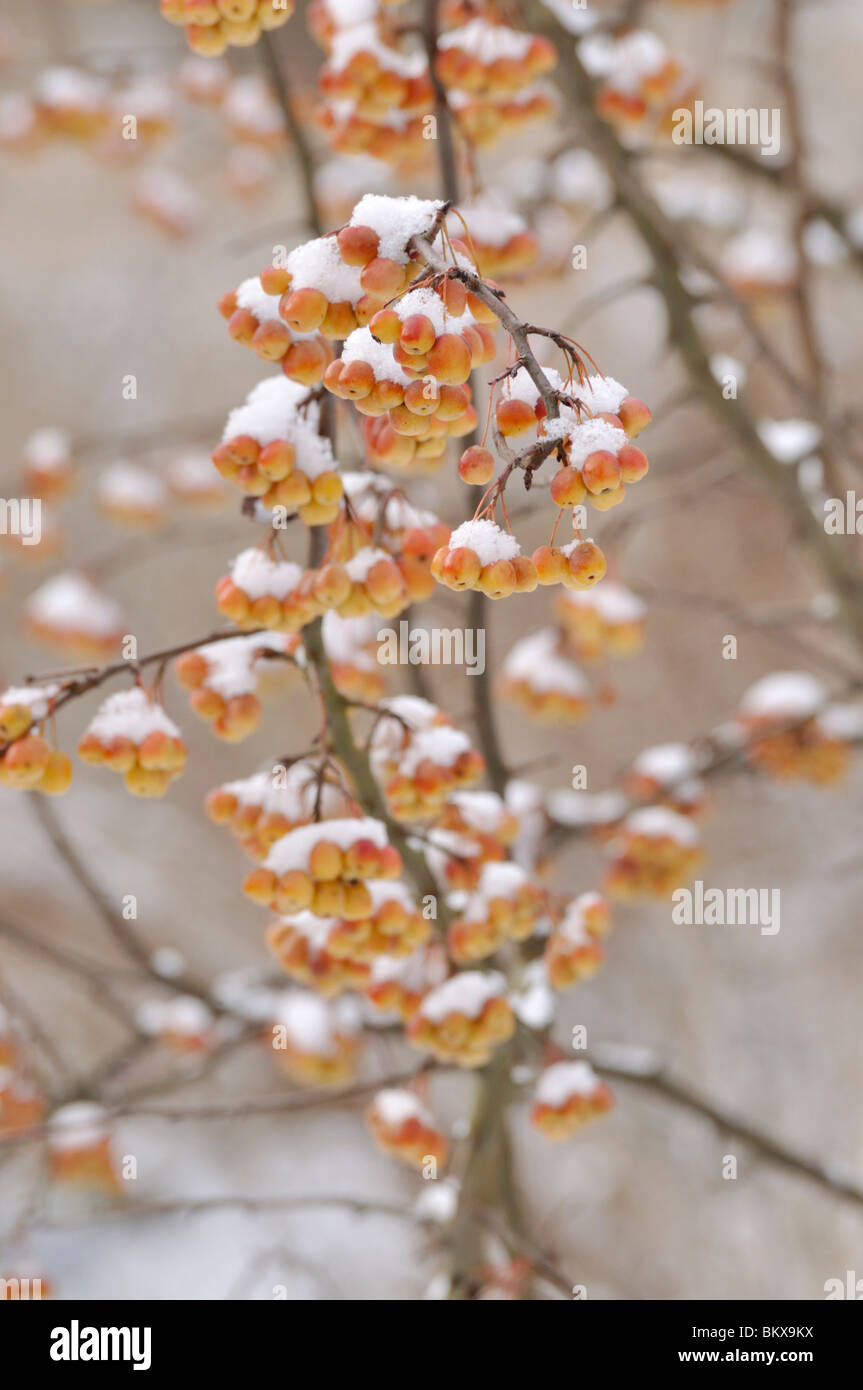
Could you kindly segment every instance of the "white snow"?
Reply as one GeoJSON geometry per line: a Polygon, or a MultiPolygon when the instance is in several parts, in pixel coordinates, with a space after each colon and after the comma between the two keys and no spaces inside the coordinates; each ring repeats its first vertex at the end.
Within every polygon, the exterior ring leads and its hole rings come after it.
{"type": "Polygon", "coordinates": [[[505,996],[505,978],[497,972],[463,971],[452,976],[442,984],[431,990],[422,1001],[419,1011],[421,1015],[434,1023],[441,1023],[449,1014],[458,1013],[470,1018],[477,1018],[490,1000],[505,996]]]}
{"type": "Polygon", "coordinates": [[[643,600],[624,586],[606,578],[603,582],[588,590],[564,590],[561,597],[565,604],[576,608],[580,607],[596,611],[604,623],[610,626],[641,622],[646,615],[647,607],[643,600]]]}
{"type": "Polygon", "coordinates": [[[378,257],[390,259],[404,265],[409,259],[408,245],[413,237],[426,235],[431,229],[443,205],[438,201],[409,196],[398,198],[366,193],[355,206],[350,219],[350,226],[370,226],[380,237],[378,257]]]}
{"type": "Polygon", "coordinates": [[[57,473],[67,468],[71,460],[71,442],[67,431],[56,427],[43,427],[32,433],[27,440],[22,451],[24,460],[42,473],[57,473]]]}
{"type": "Polygon", "coordinates": [[[578,1096],[589,1097],[599,1088],[600,1082],[589,1063],[582,1061],[558,1062],[544,1070],[539,1079],[536,1090],[536,1101],[556,1109],[563,1108],[571,1097],[578,1096]]]}
{"type": "Polygon", "coordinates": [[[502,667],[502,674],[505,679],[526,683],[533,690],[539,692],[559,691],[579,699],[586,699],[589,691],[588,685],[576,664],[557,651],[559,635],[555,629],[547,628],[531,634],[516,643],[507,654],[502,667]]]}
{"type": "Polygon", "coordinates": [[[103,505],[123,509],[141,508],[148,511],[160,511],[166,503],[165,488],[160,478],[150,470],[126,461],[119,461],[103,471],[98,480],[98,496],[103,505]]]}
{"type": "Polygon", "coordinates": [[[302,567],[290,561],[274,561],[261,549],[254,547],[241,552],[231,563],[230,574],[234,584],[252,600],[271,594],[281,601],[296,588],[303,574],[302,567]]]}
{"type": "Polygon", "coordinates": [[[431,1125],[431,1118],[417,1095],[412,1091],[402,1088],[387,1088],[376,1093],[372,1103],[372,1109],[387,1129],[397,1131],[410,1120],[415,1119],[426,1125],[431,1125]]]}
{"type": "Polygon", "coordinates": [[[636,757],[632,765],[632,772],[655,781],[661,786],[669,786],[693,777],[697,771],[697,763],[691,747],[684,743],[669,743],[645,749],[636,757]]]}
{"type": "Polygon", "coordinates": [[[58,683],[17,687],[9,687],[0,693],[0,708],[16,705],[26,706],[30,711],[34,721],[39,721],[47,715],[51,702],[60,692],[62,688],[58,683]]]}
{"type": "Polygon", "coordinates": [[[57,1109],[50,1118],[48,1142],[53,1151],[71,1151],[93,1147],[104,1139],[108,1130],[108,1114],[101,1105],[93,1102],[80,1101],[67,1104],[57,1109]]]}
{"type": "Polygon", "coordinates": [[[651,806],[637,810],[626,817],[623,828],[626,833],[652,839],[669,838],[686,847],[694,847],[700,843],[700,835],[697,829],[689,819],[665,807],[659,806],[651,806]]]}
{"type": "Polygon", "coordinates": [[[273,998],[272,1024],[284,1026],[291,1044],[297,1051],[323,1057],[335,1055],[340,1038],[353,1036],[355,1030],[355,1009],[347,1000],[326,1001],[312,994],[298,990],[287,990],[273,998]]]}
{"type": "Polygon", "coordinates": [[[60,630],[74,632],[83,631],[104,637],[113,636],[122,631],[123,616],[118,604],[112,599],[98,590],[83,575],[67,572],[53,577],[32,594],[26,603],[26,614],[34,622],[60,630]]]}
{"type": "Polygon", "coordinates": [[[720,269],[725,276],[737,280],[762,281],[766,284],[783,284],[793,280],[797,272],[797,255],[794,247],[784,232],[762,227],[751,227],[741,232],[726,245],[720,258],[720,269]]]}
{"type": "Polygon", "coordinates": [[[342,361],[348,363],[355,361],[367,362],[372,368],[376,381],[392,381],[404,387],[410,384],[412,379],[394,359],[391,345],[380,343],[373,337],[369,326],[364,326],[353,331],[344,342],[342,361]]]}
{"type": "Polygon", "coordinates": [[[147,736],[154,732],[161,732],[173,738],[181,737],[179,730],[160,705],[151,701],[146,691],[136,686],[128,690],[117,692],[104,701],[88,726],[87,731],[105,745],[120,737],[130,738],[136,745],[142,743],[147,736]]]}
{"type": "Polygon", "coordinates": [[[808,420],[794,418],[782,420],[764,419],[758,422],[758,432],[764,445],[779,462],[786,464],[795,463],[817,447],[821,439],[821,432],[819,426],[808,420]]]}
{"type": "Polygon", "coordinates": [[[294,869],[307,870],[310,854],[316,844],[321,841],[332,842],[345,851],[361,839],[371,840],[378,849],[383,849],[388,843],[386,826],[374,818],[345,818],[324,821],[296,828],[275,843],[265,861],[265,867],[280,876],[294,869]]]}
{"type": "Polygon", "coordinates": [[[744,716],[756,718],[809,718],[824,707],[827,695],[826,689],[818,679],[804,672],[795,671],[774,672],[754,684],[744,693],[739,706],[739,713],[744,716]]]}
{"type": "Polygon", "coordinates": [[[442,33],[438,39],[438,48],[443,51],[453,48],[457,48],[477,59],[485,66],[489,66],[500,58],[524,59],[532,41],[532,36],[504,25],[493,24],[479,17],[459,28],[442,33]]]}
{"type": "Polygon", "coordinates": [[[521,553],[519,544],[513,535],[505,531],[493,521],[486,519],[465,521],[452,532],[448,545],[450,551],[464,547],[474,551],[483,567],[501,560],[510,560],[521,553]]]}

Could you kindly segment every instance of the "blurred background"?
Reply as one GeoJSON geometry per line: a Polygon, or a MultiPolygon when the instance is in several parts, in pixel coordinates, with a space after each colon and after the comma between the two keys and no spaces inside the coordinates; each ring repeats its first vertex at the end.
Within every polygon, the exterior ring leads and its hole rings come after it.
{"type": "MultiPolygon", "coordinates": [[[[600,976],[559,999],[554,1034],[565,1047],[575,1024],[587,1026],[591,1054],[662,1072],[858,1192],[845,1195],[719,1128],[708,1116],[641,1081],[615,1080],[615,1111],[562,1146],[547,1143],[517,1103],[510,1114],[514,1169],[527,1229],[591,1299],[813,1299],[863,1261],[863,1143],[859,960],[863,767],[856,761],[842,785],[827,790],[738,772],[714,781],[706,835],[708,884],[780,889],[782,929],[675,927],[665,902],[620,907],[600,976]],[[724,1156],[738,1157],[738,1179],[722,1179],[724,1156]]],[[[307,234],[296,152],[289,140],[268,149],[233,134],[224,112],[186,99],[177,87],[186,44],[150,2],[0,4],[4,94],[28,95],[48,66],[77,67],[119,83],[138,73],[171,85],[173,130],[160,143],[132,154],[61,139],[18,150],[6,124],[1,160],[3,496],[18,496],[22,451],[35,430],[56,426],[71,438],[76,487],[56,512],[59,537],[29,551],[3,536],[0,675],[6,684],[65,665],[65,657],[26,636],[22,605],[52,575],[80,569],[116,601],[144,653],[218,628],[212,586],[253,531],[231,495],[207,510],[172,501],[160,527],[124,531],[97,509],[99,474],[121,460],[168,472],[184,452],[210,453],[228,412],[267,371],[228,337],[216,300],[307,234]],[[141,215],[142,175],[156,170],[156,213],[141,215]],[[125,377],[136,377],[137,398],[124,399],[125,377]]],[[[763,488],[718,422],[692,402],[659,294],[635,282],[650,261],[625,215],[608,210],[602,184],[559,157],[581,148],[579,115],[563,95],[554,120],[477,156],[479,180],[521,211],[541,239],[536,269],[506,286],[512,303],[529,320],[573,333],[603,369],[652,406],[655,420],[644,440],[652,471],[622,509],[594,519],[614,575],[649,603],[643,651],[589,675],[600,696],[584,724],[541,728],[498,699],[494,711],[508,764],[546,792],[566,791],[572,765],[585,764],[591,791],[607,789],[645,746],[700,737],[730,717],[747,686],[770,670],[808,669],[836,688],[856,659],[784,507],[763,488]],[[571,246],[585,243],[587,269],[571,268],[571,246]],[[738,637],[737,660],[721,657],[726,635],[738,637]]],[[[255,1298],[396,1300],[434,1296],[446,1267],[445,1227],[341,1210],[227,1211],[95,1219],[41,1181],[31,1145],[0,1156],[4,1240],[0,1273],[41,1272],[59,1298],[255,1298]]],[[[267,698],[261,730],[239,746],[213,740],[169,675],[165,702],[190,746],[189,768],[164,801],[136,801],[103,772],[76,764],[74,789],[49,810],[111,909],[135,894],[139,940],[208,981],[270,969],[258,911],[241,896],[242,854],[201,812],[207,790],[306,747],[316,721],[303,686],[286,675],[267,698]]],[[[160,991],[131,965],[27,796],[0,790],[0,958],[5,1006],[25,1035],[39,1082],[62,1094],[130,1044],[129,1030],[104,993],[138,1006],[160,991]],[[87,965],[82,972],[34,947],[30,935],[87,965]]],[[[412,1205],[423,1184],[376,1152],[363,1125],[361,1101],[302,1112],[183,1123],[120,1117],[113,1147],[138,1159],[132,1204],[236,1194],[345,1194],[412,1205]]],[[[796,6],[794,72],[807,142],[807,173],[822,196],[851,214],[861,204],[859,70],[863,47],[863,9],[851,0],[796,6]]],[[[638,169],[686,238],[716,265],[741,231],[788,239],[796,205],[771,179],[749,176],[714,152],[680,149],[659,135],[639,148],[638,169]]],[[[697,94],[713,105],[780,106],[769,64],[775,14],[771,0],[721,5],[646,4],[638,17],[692,72],[697,94]]],[[[823,227],[807,234],[807,266],[832,416],[856,429],[861,365],[861,251],[823,227]]],[[[148,1048],[104,1077],[100,1098],[117,1105],[131,1092],[190,1108],[288,1089],[259,1043],[235,1040],[211,1066],[179,1062],[148,1048]]],[[[364,191],[435,193],[434,166],[405,177],[335,163],[313,123],[314,75],[321,59],[299,12],[275,39],[314,155],[327,227],[364,191]]],[[[808,416],[726,304],[698,311],[710,351],[733,359],[750,412],[762,423],[808,416]]],[[[515,640],[552,622],[550,590],[492,607],[487,644],[495,668],[515,640]]],[[[792,305],[780,296],[755,301],[756,324],[803,378],[812,379],[792,305]]],[[[603,849],[584,836],[566,843],[554,864],[554,883],[583,892],[601,877],[603,849]]],[[[453,459],[437,475],[409,484],[410,496],[454,523],[464,511],[453,459]]],[[[431,686],[455,719],[470,721],[470,680],[449,669],[429,672],[431,686]]],[[[470,1080],[433,1080],[435,1112],[457,1130],[467,1112],[470,1080]]],[[[412,1055],[383,1032],[366,1049],[361,1077],[409,1063],[412,1055]]],[[[70,751],[99,701],[93,694],[59,715],[60,745],[70,751]]],[[[262,46],[230,52],[232,73],[265,73],[262,46]]],[[[524,548],[546,540],[546,518],[526,516],[518,527],[524,548]]],[[[428,622],[456,622],[450,599],[429,605],[428,622]]],[[[346,428],[338,441],[343,465],[357,461],[357,442],[346,428]]],[[[801,486],[819,488],[815,443],[801,486]]],[[[527,22],[551,19],[537,4],[525,7],[527,22]]]]}

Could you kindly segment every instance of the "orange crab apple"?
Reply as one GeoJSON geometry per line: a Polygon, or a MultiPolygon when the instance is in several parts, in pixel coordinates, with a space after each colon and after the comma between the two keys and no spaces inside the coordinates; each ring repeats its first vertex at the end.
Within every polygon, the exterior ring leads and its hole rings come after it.
{"type": "Polygon", "coordinates": [[[536,417],[534,411],[526,402],[516,398],[509,398],[505,397],[498,402],[496,410],[496,417],[498,428],[505,437],[516,436],[526,432],[536,425],[536,417]]]}
{"type": "Polygon", "coordinates": [[[590,453],[581,469],[584,485],[591,494],[600,494],[615,491],[620,484],[621,474],[621,466],[616,455],[607,450],[600,449],[590,453]]]}
{"type": "Polygon", "coordinates": [[[471,353],[466,343],[457,334],[445,333],[438,336],[428,354],[428,369],[440,382],[451,385],[462,385],[469,379],[471,368],[471,353]]]}
{"type": "Polygon", "coordinates": [[[486,485],[494,478],[495,468],[494,457],[489,450],[478,445],[472,445],[465,450],[461,456],[458,466],[458,472],[463,481],[469,484],[480,486],[486,485]]]}
{"type": "Polygon", "coordinates": [[[592,541],[587,540],[576,545],[569,557],[569,573],[580,587],[592,587],[605,575],[607,566],[603,551],[592,541]]]}
{"type": "Polygon", "coordinates": [[[643,431],[652,420],[652,414],[648,406],[642,401],[636,397],[628,396],[620,404],[617,413],[625,432],[630,439],[634,438],[643,431]]]}

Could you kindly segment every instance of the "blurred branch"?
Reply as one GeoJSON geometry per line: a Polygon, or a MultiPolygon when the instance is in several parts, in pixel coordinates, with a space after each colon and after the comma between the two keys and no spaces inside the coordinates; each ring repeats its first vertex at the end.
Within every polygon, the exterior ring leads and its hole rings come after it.
{"type": "MultiPolygon", "coordinates": [[[[365,1097],[379,1089],[407,1084],[427,1072],[440,1069],[429,1061],[409,1069],[404,1069],[341,1089],[323,1088],[281,1095],[197,1106],[169,1107],[116,1103],[105,1107],[107,1116],[116,1119],[141,1119],[160,1120],[171,1123],[232,1120],[284,1114],[349,1103],[365,1097]]],[[[44,1123],[0,1137],[0,1148],[15,1147],[42,1139],[50,1132],[49,1124],[44,1123]]]]}
{"type": "MultiPolygon", "coordinates": [[[[798,487],[795,472],[779,462],[763,444],[755,423],[746,407],[738,399],[726,399],[712,372],[709,351],[694,318],[697,303],[682,281],[679,261],[681,246],[679,235],[648,192],[633,161],[608,123],[597,114],[593,98],[593,86],[575,50],[568,47],[562,59],[582,115],[585,139],[614,181],[620,202],[653,258],[657,288],[665,301],[671,335],[695,387],[723,429],[728,431],[765,487],[789,511],[798,534],[816,558],[839,602],[839,617],[859,648],[863,651],[863,579],[842,548],[826,532],[798,487]]],[[[824,416],[820,406],[816,404],[816,419],[824,416]]]]}
{"type": "Polygon", "coordinates": [[[643,1055],[638,1062],[627,1064],[622,1054],[627,1050],[614,1048],[619,1060],[593,1058],[593,1064],[598,1072],[608,1077],[624,1080],[642,1088],[708,1121],[721,1131],[745,1143],[765,1159],[811,1181],[833,1196],[863,1205],[863,1187],[850,1170],[831,1160],[816,1160],[803,1157],[779,1140],[750,1123],[735,1116],[710,1100],[690,1085],[674,1078],[649,1051],[636,1050],[643,1055]]]}
{"type": "Polygon", "coordinates": [[[320,212],[315,187],[314,163],[305,128],[294,108],[275,32],[264,31],[260,38],[261,49],[265,64],[275,95],[282,110],[292,139],[305,200],[306,220],[311,231],[318,237],[325,232],[320,212]]]}

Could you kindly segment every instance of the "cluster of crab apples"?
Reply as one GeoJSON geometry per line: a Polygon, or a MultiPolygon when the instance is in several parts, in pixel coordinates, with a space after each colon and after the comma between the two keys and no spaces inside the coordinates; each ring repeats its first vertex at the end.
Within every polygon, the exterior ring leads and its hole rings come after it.
{"type": "Polygon", "coordinates": [[[516,1019],[506,995],[506,981],[498,972],[462,970],[426,994],[407,1025],[406,1034],[411,1044],[430,1053],[441,1061],[465,1068],[475,1068],[487,1065],[495,1048],[508,1040],[515,1033],[516,1019]]]}
{"type": "Polygon", "coordinates": [[[77,753],[82,761],[123,775],[127,790],[136,796],[159,797],[165,794],[171,782],[183,772],[187,757],[187,749],[179,730],[152,696],[140,686],[108,696],[78,742],[77,753]]]}
{"type": "Polygon", "coordinates": [[[285,916],[308,911],[319,917],[342,917],[348,920],[367,918],[374,905],[366,880],[397,879],[401,870],[401,855],[388,841],[385,825],[371,818],[346,818],[297,827],[276,841],[263,863],[246,877],[243,888],[247,896],[285,916]]]}
{"type": "Polygon", "coordinates": [[[287,255],[283,262],[270,265],[255,279],[247,280],[220,300],[220,308],[233,338],[255,349],[264,360],[279,361],[285,374],[307,385],[319,380],[333,356],[329,341],[346,339],[359,327],[365,326],[388,302],[408,289],[416,271],[417,252],[410,243],[432,231],[444,205],[434,200],[366,195],[355,207],[350,221],[336,232],[305,242],[287,255]]]}
{"type": "Polygon", "coordinates": [[[489,517],[480,517],[464,523],[453,531],[446,546],[440,548],[432,559],[432,573],[440,583],[457,591],[476,589],[493,600],[508,597],[514,593],[531,592],[539,585],[561,584],[568,588],[590,588],[602,578],[606,570],[605,556],[599,546],[591,540],[574,540],[561,547],[545,545],[537,549],[532,556],[522,556],[518,540],[489,517]]]}
{"type": "Polygon", "coordinates": [[[613,1093],[596,1075],[589,1063],[581,1061],[573,1062],[560,1061],[545,1069],[540,1076],[536,1091],[536,1098],[531,1111],[531,1122],[547,1137],[554,1140],[566,1139],[585,1124],[610,1110],[614,1104],[613,1093]]]}
{"type": "Polygon", "coordinates": [[[295,0],[160,0],[161,15],[170,23],[184,28],[188,45],[193,52],[206,57],[220,57],[230,46],[248,47],[256,43],[262,33],[278,29],[287,22],[295,9],[295,0]]]}
{"type": "Polygon", "coordinates": [[[428,942],[431,932],[431,922],[425,918],[405,887],[399,882],[378,881],[368,884],[371,904],[367,915],[359,918],[319,917],[308,911],[276,918],[267,930],[267,944],[286,973],[298,982],[313,985],[322,993],[339,993],[348,988],[361,989],[371,979],[371,965],[378,958],[401,959],[428,942]]]}
{"type": "Polygon", "coordinates": [[[264,548],[248,548],[233,560],[229,572],[215,585],[218,610],[242,629],[248,631],[263,627],[282,633],[294,633],[329,610],[345,618],[360,618],[373,612],[385,617],[398,616],[412,600],[411,569],[379,547],[366,545],[344,564],[330,559],[315,569],[305,570],[295,562],[275,560],[264,548]]]}
{"type": "Polygon", "coordinates": [[[371,767],[385,794],[390,812],[396,820],[408,822],[433,819],[441,813],[448,798],[455,792],[473,786],[484,774],[485,761],[464,732],[454,727],[449,719],[437,706],[420,697],[400,696],[381,702],[369,749],[371,767]]]}
{"type": "Polygon", "coordinates": [[[563,915],[548,937],[544,954],[544,959],[549,981],[553,989],[564,992],[583,980],[593,978],[603,961],[601,939],[611,929],[611,916],[608,903],[599,893],[591,892],[581,895],[568,905],[563,915]]]}
{"type": "Polygon", "coordinates": [[[289,654],[289,648],[297,639],[279,635],[260,634],[253,637],[238,637],[202,646],[181,654],[174,663],[174,670],[180,684],[189,691],[189,704],[194,713],[207,722],[212,732],[225,741],[238,742],[252,734],[259,727],[262,710],[257,691],[259,670],[262,663],[289,654]]]}
{"type": "Polygon", "coordinates": [[[309,30],[328,56],[317,81],[321,100],[317,118],[332,147],[340,153],[365,153],[397,165],[426,163],[435,128],[429,126],[437,85],[444,89],[452,119],[474,143],[486,145],[553,111],[553,100],[540,81],[556,63],[556,51],[549,41],[512,27],[496,11],[446,4],[439,6],[437,48],[433,75],[420,36],[405,25],[399,32],[386,18],[393,1],[363,0],[315,0],[308,10],[309,30]]]}
{"type": "Polygon", "coordinates": [[[737,722],[746,741],[748,760],[766,775],[780,781],[801,780],[824,786],[835,785],[842,780],[850,764],[851,748],[863,737],[863,718],[859,707],[833,703],[824,684],[804,671],[775,672],[757,682],[744,695],[737,711],[737,722]]]}
{"type": "Polygon", "coordinates": [[[205,800],[205,810],[210,820],[229,829],[244,851],[255,861],[263,861],[275,843],[290,831],[311,821],[316,807],[323,816],[336,818],[346,813],[348,808],[344,793],[330,782],[319,778],[316,768],[308,760],[300,759],[288,765],[278,764],[275,768],[214,787],[205,800]]]}
{"type": "Polygon", "coordinates": [[[0,785],[23,790],[34,790],[49,794],[63,794],[72,781],[72,765],[68,756],[51,745],[38,729],[50,715],[54,700],[60,692],[60,686],[43,686],[10,687],[0,695],[0,785]]]}
{"type": "Polygon", "coordinates": [[[448,1152],[448,1143],[415,1092],[405,1088],[387,1088],[376,1094],[366,1114],[366,1121],[379,1147],[386,1153],[413,1167],[424,1169],[431,1158],[437,1165],[445,1163],[448,1152]]]}
{"type": "Polygon", "coordinates": [[[533,934],[545,900],[542,890],[531,882],[527,873],[516,864],[491,862],[482,867],[478,883],[449,929],[447,944],[452,959],[462,965],[473,963],[494,954],[508,941],[524,941],[533,934]]]}

